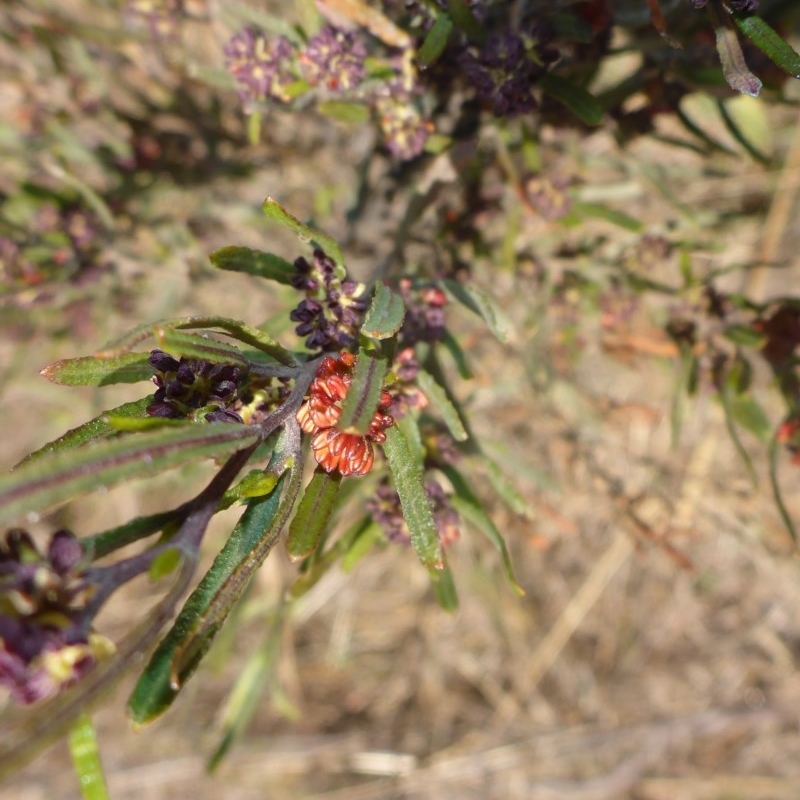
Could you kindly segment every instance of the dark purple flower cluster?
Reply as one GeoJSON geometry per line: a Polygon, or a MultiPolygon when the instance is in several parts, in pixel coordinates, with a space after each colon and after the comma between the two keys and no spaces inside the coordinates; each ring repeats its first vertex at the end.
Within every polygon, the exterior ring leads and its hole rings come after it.
{"type": "Polygon", "coordinates": [[[305,344],[310,350],[337,351],[350,348],[354,344],[368,303],[364,294],[365,286],[345,278],[344,269],[336,266],[335,262],[321,250],[316,248],[311,263],[301,256],[294,263],[296,273],[291,282],[295,288],[305,292],[306,296],[290,314],[290,320],[300,323],[295,330],[298,335],[306,338],[305,344]]]}
{"type": "Polygon", "coordinates": [[[55,694],[84,675],[98,660],[111,654],[115,646],[104,637],[86,631],[80,616],[93,590],[81,568],[83,548],[71,532],[62,529],[52,536],[46,554],[42,554],[26,531],[12,528],[0,544],[0,684],[8,689],[15,702],[28,704],[55,694]]]}
{"type": "Polygon", "coordinates": [[[287,102],[290,98],[286,91],[288,86],[296,80],[293,70],[295,49],[286,37],[277,37],[269,41],[264,34],[248,28],[235,35],[224,48],[227,69],[235,79],[240,98],[246,106],[269,99],[287,102]]]}
{"type": "Polygon", "coordinates": [[[253,400],[247,370],[231,364],[213,364],[202,360],[182,358],[178,360],[157,348],[151,352],[149,363],[156,371],[152,379],[157,388],[153,401],[146,410],[149,416],[177,419],[187,418],[204,419],[209,422],[228,422],[243,423],[241,409],[253,400]]]}
{"type": "Polygon", "coordinates": [[[402,278],[399,283],[398,288],[406,307],[406,315],[400,333],[400,341],[404,347],[409,347],[421,341],[428,342],[442,341],[445,334],[445,313],[446,297],[443,291],[437,287],[431,285],[416,289],[409,278],[402,278]]]}
{"type": "Polygon", "coordinates": [[[355,35],[338,30],[330,26],[326,26],[316,36],[312,37],[299,55],[300,68],[303,76],[312,86],[323,86],[334,93],[345,93],[354,89],[361,83],[365,75],[365,60],[367,53],[364,44],[355,35]]]}
{"type": "MultiPolygon", "coordinates": [[[[410,533],[402,512],[399,496],[388,480],[384,479],[377,488],[374,495],[365,502],[365,508],[372,518],[382,529],[387,538],[391,541],[403,545],[410,545],[410,533]]],[[[444,547],[451,545],[460,538],[460,523],[458,515],[451,505],[447,495],[439,483],[433,479],[425,482],[425,491],[430,503],[440,543],[444,547]]]]}
{"type": "Polygon", "coordinates": [[[543,23],[532,23],[524,30],[516,31],[509,28],[501,32],[490,32],[482,47],[468,47],[458,59],[468,85],[474,88],[481,99],[489,104],[495,116],[504,117],[527,113],[538,106],[533,91],[536,83],[544,75],[549,65],[557,59],[558,54],[550,45],[552,34],[543,23]]]}

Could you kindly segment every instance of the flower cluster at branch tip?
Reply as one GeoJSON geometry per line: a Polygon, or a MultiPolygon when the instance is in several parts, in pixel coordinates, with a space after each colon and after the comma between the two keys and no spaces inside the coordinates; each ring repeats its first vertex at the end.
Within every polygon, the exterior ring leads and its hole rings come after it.
{"type": "MultiPolygon", "coordinates": [[[[409,545],[411,541],[410,531],[403,515],[398,494],[388,480],[384,479],[378,487],[374,495],[366,501],[365,508],[390,541],[403,545],[409,545]]],[[[440,543],[444,548],[451,545],[460,538],[460,524],[458,515],[450,503],[447,494],[436,480],[431,479],[425,482],[425,491],[430,503],[440,543]]]]}
{"type": "Polygon", "coordinates": [[[235,79],[241,101],[248,107],[255,103],[270,99],[288,102],[287,87],[296,80],[292,70],[295,51],[290,41],[282,36],[270,40],[263,34],[248,27],[235,35],[224,48],[227,69],[235,79]]]}
{"type": "Polygon", "coordinates": [[[284,379],[253,380],[246,366],[228,364],[215,364],[197,359],[178,359],[158,349],[151,351],[149,363],[156,371],[152,379],[157,388],[153,401],[145,411],[150,416],[174,419],[190,418],[199,421],[256,424],[288,396],[289,390],[284,379]]]}
{"type": "Polygon", "coordinates": [[[550,45],[554,33],[542,22],[532,22],[526,29],[516,30],[509,28],[501,32],[491,32],[482,47],[468,47],[458,59],[468,84],[475,88],[479,97],[489,104],[494,115],[499,117],[512,116],[526,113],[538,107],[532,88],[545,73],[550,64],[557,60],[559,54],[550,45]]]}
{"type": "Polygon", "coordinates": [[[309,396],[297,412],[297,419],[302,430],[312,436],[311,446],[316,462],[327,472],[338,472],[343,476],[359,476],[367,474],[372,468],[374,461],[374,443],[381,444],[386,440],[385,430],[394,424],[394,419],[388,412],[394,399],[389,391],[384,390],[367,432],[363,435],[345,430],[337,427],[342,411],[342,405],[351,386],[355,357],[352,353],[342,352],[337,359],[327,355],[322,361],[309,390],[309,396]]]}
{"type": "Polygon", "coordinates": [[[364,285],[347,279],[342,268],[337,266],[333,260],[320,249],[315,249],[311,263],[301,256],[294,263],[296,273],[291,282],[294,288],[304,291],[306,296],[290,314],[290,320],[300,323],[295,330],[298,335],[306,337],[306,345],[310,350],[336,351],[353,346],[355,342],[367,303],[364,285]]]}
{"type": "Polygon", "coordinates": [[[82,548],[73,534],[65,530],[57,531],[51,538],[46,554],[42,554],[26,531],[12,528],[0,544],[0,684],[8,689],[15,702],[29,704],[53,695],[82,677],[98,661],[114,653],[114,644],[104,637],[86,630],[81,623],[81,614],[92,594],[92,587],[81,570],[82,548]]]}
{"type": "Polygon", "coordinates": [[[298,58],[302,75],[312,86],[323,86],[333,93],[345,93],[354,89],[363,81],[366,72],[364,62],[367,54],[364,44],[352,34],[338,30],[330,26],[325,26],[318,34],[311,38],[306,46],[299,54],[298,58]]]}

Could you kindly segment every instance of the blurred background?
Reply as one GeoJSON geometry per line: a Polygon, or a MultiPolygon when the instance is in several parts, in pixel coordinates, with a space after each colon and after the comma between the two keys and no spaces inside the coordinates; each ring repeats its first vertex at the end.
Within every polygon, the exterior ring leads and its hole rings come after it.
{"type": "MultiPolygon", "coordinates": [[[[267,109],[256,135],[225,69],[224,44],[259,11],[294,19],[293,3],[43,1],[6,3],[0,10],[0,279],[1,466],[7,470],[28,452],[107,408],[138,396],[136,388],[70,389],[49,384],[37,373],[55,359],[87,354],[135,324],[168,316],[214,313],[258,324],[293,305],[277,288],[212,270],[207,253],[229,243],[271,250],[291,260],[304,253],[296,240],[268,225],[259,208],[267,195],[338,239],[357,278],[372,277],[392,253],[415,193],[437,192],[403,245],[406,259],[433,259],[444,223],[468,219],[471,229],[450,255],[507,313],[508,342],[494,340],[476,318],[453,308],[452,323],[475,379],[453,381],[475,429],[526,504],[514,513],[482,485],[482,498],[509,544],[523,599],[507,588],[495,550],[467,527],[450,554],[461,603],[454,615],[442,611],[413,552],[387,543],[347,571],[334,569],[301,600],[285,608],[280,600],[296,569],[279,549],[268,559],[231,628],[165,718],[134,732],[125,717],[126,682],[94,715],[112,798],[371,798],[720,800],[800,797],[800,621],[800,565],[772,495],[765,448],[754,435],[740,435],[752,469],[729,436],[726,416],[708,384],[687,396],[679,348],[666,330],[697,298],[648,289],[719,271],[718,287],[760,301],[800,291],[798,86],[786,85],[781,103],[737,97],[726,106],[758,146],[761,162],[736,141],[709,96],[686,93],[680,109],[721,147],[700,148],[674,114],[659,116],[645,135],[628,138],[611,122],[594,129],[544,124],[538,131],[538,175],[514,179],[502,158],[504,135],[485,130],[464,157],[482,170],[479,199],[458,190],[459,154],[440,154],[403,164],[383,150],[373,125],[334,121],[312,110],[267,109]],[[211,775],[205,767],[221,738],[226,700],[239,673],[261,653],[264,687],[249,726],[211,775]],[[539,192],[596,212],[571,218],[530,201],[539,192]],[[639,291],[620,274],[640,276],[639,291]]],[[[198,468],[70,506],[46,521],[86,535],[128,517],[191,497],[207,472],[198,468]]],[[[0,798],[61,800],[79,795],[65,745],[58,744],[0,788],[0,798]]],[[[144,581],[127,586],[102,620],[113,639],[154,592],[144,581]]],[[[782,410],[766,367],[757,365],[752,394],[776,426],[782,410]]],[[[789,516],[799,517],[798,466],[785,458],[778,476],[789,516]]],[[[642,67],[626,55],[606,61],[597,85],[610,85],[642,67]]],[[[224,542],[224,519],[207,537],[208,561],[224,542]]]]}

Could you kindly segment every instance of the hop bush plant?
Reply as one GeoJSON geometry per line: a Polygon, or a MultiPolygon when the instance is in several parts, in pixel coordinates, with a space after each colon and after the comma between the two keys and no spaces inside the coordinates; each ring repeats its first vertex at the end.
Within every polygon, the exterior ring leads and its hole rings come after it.
{"type": "MultiPolygon", "coordinates": [[[[295,218],[274,199],[263,204],[267,217],[297,235],[306,249],[293,260],[244,246],[227,246],[211,254],[213,267],[279,285],[295,297],[278,320],[295,325],[291,341],[269,335],[276,321],[189,316],[144,323],[89,356],[58,360],[42,372],[52,382],[69,386],[131,385],[132,399],[97,416],[26,457],[0,484],[0,518],[9,526],[94,490],[212,459],[216,474],[187,501],[97,532],[56,530],[43,545],[22,527],[10,527],[0,543],[0,687],[38,716],[22,736],[0,745],[0,772],[26,760],[51,738],[88,725],[80,714],[142,654],[149,655],[129,701],[130,718],[141,724],[166,712],[194,673],[260,567],[283,537],[287,555],[299,568],[288,595],[298,599],[337,563],[352,564],[380,540],[410,548],[428,574],[441,607],[452,611],[459,600],[447,557],[467,523],[495,546],[509,588],[521,595],[504,538],[478,498],[477,482],[490,475],[513,510],[524,506],[475,438],[448,374],[468,376],[467,359],[450,327],[454,307],[476,314],[503,341],[503,314],[473,279],[477,265],[497,259],[501,247],[489,242],[482,222],[501,215],[504,186],[528,212],[562,229],[596,215],[639,235],[636,218],[579,200],[570,179],[546,173],[538,150],[542,129],[585,131],[609,121],[620,144],[654,132],[661,115],[676,114],[696,148],[722,149],[682,113],[680,103],[690,92],[760,94],[765,86],[779,100],[787,76],[800,76],[800,57],[781,36],[781,22],[792,17],[781,0],[644,0],[614,8],[604,0],[515,4],[477,0],[369,3],[337,0],[321,16],[313,2],[298,2],[296,20],[236,7],[230,14],[215,71],[180,65],[178,82],[206,81],[215,92],[204,113],[187,113],[213,130],[208,139],[241,149],[246,142],[208,109],[228,102],[247,118],[249,144],[264,138],[270,114],[319,115],[374,135],[369,158],[384,158],[391,190],[411,197],[392,235],[393,250],[366,281],[353,279],[336,239],[295,218]],[[110,641],[96,618],[122,586],[144,574],[165,588],[160,602],[119,641],[110,641]],[[231,508],[240,515],[209,570],[197,579],[200,550],[213,517],[231,508]],[[604,63],[622,51],[638,53],[642,68],[597,93],[591,87],[604,63]],[[359,500],[359,519],[345,532],[335,526],[337,511],[353,495],[359,500]],[[455,176],[418,179],[416,169],[446,160],[455,176]],[[430,259],[407,259],[406,250],[421,243],[430,259]],[[444,201],[438,192],[446,181],[454,185],[444,201]]],[[[696,271],[684,252],[680,284],[661,283],[619,264],[602,288],[579,271],[564,273],[549,298],[570,348],[580,350],[580,304],[588,298],[602,309],[606,329],[622,324],[643,294],[664,296],[670,306],[664,328],[679,364],[676,397],[706,388],[719,397],[733,442],[755,476],[741,431],[754,433],[767,449],[775,497],[787,527],[795,535],[776,480],[781,455],[800,461],[800,393],[795,352],[800,341],[800,309],[792,296],[761,303],[717,286],[722,273],[696,271]],[[785,409],[776,425],[750,393],[758,360],[770,369],[785,409]]],[[[183,170],[186,185],[218,162],[215,146],[200,165],[190,150],[175,153],[138,118],[108,98],[115,119],[128,133],[124,146],[104,131],[94,151],[64,145],[56,166],[31,161],[32,180],[9,181],[0,194],[0,267],[7,295],[58,305],[59,294],[46,287],[77,286],[114,266],[104,247],[116,233],[116,220],[147,228],[146,175],[183,170]],[[79,174],[82,158],[103,174],[96,186],[79,174]]],[[[124,3],[125,23],[173,55],[194,12],[179,1],[124,3]]],[[[638,240],[637,262],[644,267],[669,255],[670,242],[644,233],[638,240]]],[[[764,156],[719,106],[734,139],[756,160],[764,156]]],[[[56,149],[57,135],[30,115],[45,147],[56,149]]],[[[78,119],[105,122],[90,98],[78,110],[78,119]]],[[[65,60],[54,37],[43,37],[55,64],[65,60]]],[[[86,85],[104,84],[87,67],[86,85]]]]}

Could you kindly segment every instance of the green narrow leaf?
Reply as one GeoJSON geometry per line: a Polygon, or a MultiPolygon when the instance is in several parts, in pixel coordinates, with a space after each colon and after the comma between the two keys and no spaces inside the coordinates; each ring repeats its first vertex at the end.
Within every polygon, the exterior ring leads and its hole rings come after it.
{"type": "Polygon", "coordinates": [[[407,414],[404,416],[395,420],[395,425],[400,429],[404,436],[410,452],[417,465],[422,469],[425,456],[425,448],[423,444],[418,422],[414,414],[407,414]]]}
{"type": "Polygon", "coordinates": [[[160,328],[155,335],[160,348],[176,358],[198,359],[217,364],[233,364],[247,368],[248,361],[238,348],[230,344],[206,337],[202,335],[186,332],[172,328],[160,328]]]}
{"type": "Polygon", "coordinates": [[[489,540],[493,544],[500,554],[503,567],[509,585],[519,596],[523,596],[525,592],[515,579],[510,557],[503,536],[483,509],[479,501],[460,472],[450,465],[443,465],[441,468],[452,484],[455,494],[449,498],[453,507],[461,516],[469,521],[479,529],[489,540]]]}
{"type": "Polygon", "coordinates": [[[255,549],[266,541],[269,545],[268,553],[277,538],[275,524],[280,504],[281,491],[275,491],[269,496],[255,499],[250,502],[213,564],[185,603],[173,626],[160,643],[136,684],[128,704],[130,717],[137,724],[147,723],[165,711],[194,672],[208,649],[233,604],[224,603],[224,613],[216,613],[212,607],[232,581],[238,577],[233,598],[238,599],[260,562],[252,565],[255,549]],[[250,567],[242,573],[242,565],[250,567]]]}
{"type": "Polygon", "coordinates": [[[83,712],[73,724],[68,737],[70,754],[79,783],[82,795],[85,800],[109,800],[109,796],[99,752],[95,728],[89,716],[83,712]]]}
{"type": "Polygon", "coordinates": [[[733,418],[739,425],[753,433],[764,443],[769,442],[773,431],[773,427],[763,408],[752,396],[745,394],[739,394],[731,399],[731,411],[733,418]]]}
{"type": "Polygon", "coordinates": [[[344,572],[350,572],[369,550],[379,541],[387,541],[381,529],[370,517],[366,516],[356,524],[353,529],[354,533],[347,538],[341,561],[341,567],[344,572]]]}
{"type": "Polygon", "coordinates": [[[85,553],[93,560],[101,558],[119,549],[163,530],[168,526],[174,526],[179,519],[174,511],[169,511],[147,516],[138,517],[124,524],[92,536],[81,538],[80,543],[85,553]]]}
{"type": "Polygon", "coordinates": [[[281,284],[290,285],[292,277],[297,273],[292,264],[279,256],[245,247],[228,246],[211,253],[210,260],[213,266],[219,269],[248,274],[261,278],[275,281],[281,284]]]}
{"type": "Polygon", "coordinates": [[[443,569],[435,570],[430,568],[429,572],[438,601],[443,610],[450,612],[455,612],[458,608],[459,604],[457,592],[452,572],[448,564],[445,561],[443,569]]]}
{"type": "Polygon", "coordinates": [[[292,230],[302,241],[311,243],[319,247],[341,267],[344,267],[344,260],[340,248],[334,239],[325,234],[306,225],[287,212],[279,203],[269,196],[264,202],[262,208],[265,215],[270,219],[292,230]]]}
{"type": "Polygon", "coordinates": [[[369,308],[366,313],[360,332],[371,338],[381,340],[389,338],[399,331],[405,317],[406,310],[402,297],[387,286],[382,282],[378,282],[375,287],[375,291],[369,308]]]}
{"type": "Polygon", "coordinates": [[[484,44],[487,35],[484,28],[475,16],[466,0],[448,0],[447,5],[450,16],[459,29],[464,32],[469,40],[477,44],[484,44]]]}
{"type": "Polygon", "coordinates": [[[603,109],[598,100],[582,87],[552,73],[548,72],[538,82],[546,94],[563,105],[575,115],[580,121],[589,126],[599,126],[603,119],[603,109]]]}
{"type": "Polygon", "coordinates": [[[495,460],[481,452],[475,456],[482,465],[494,490],[513,512],[528,519],[532,519],[534,515],[530,504],[517,489],[495,460]]]}
{"type": "Polygon", "coordinates": [[[782,450],[777,439],[777,435],[774,435],[769,446],[769,471],[771,487],[775,501],[782,519],[792,540],[797,547],[798,539],[797,530],[793,518],[785,504],[782,492],[778,478],[778,469],[779,455],[782,450]]]}
{"type": "Polygon", "coordinates": [[[412,544],[421,562],[426,568],[443,569],[442,553],[437,530],[428,499],[424,489],[422,471],[412,454],[405,436],[396,425],[386,430],[387,438],[383,446],[401,504],[403,515],[410,532],[412,544]]]}
{"type": "Polygon", "coordinates": [[[800,78],[800,55],[774,30],[761,18],[757,16],[742,16],[734,15],[733,19],[738,27],[753,43],[759,49],[774,63],[788,74],[796,78],[800,78]]]}
{"type": "Polygon", "coordinates": [[[146,417],[146,408],[153,400],[153,395],[134,401],[101,413],[98,417],[72,430],[25,457],[14,469],[17,469],[48,455],[73,449],[92,441],[115,435],[119,430],[110,421],[110,416],[119,419],[126,418],[137,419],[146,417]]]}
{"type": "Polygon", "coordinates": [[[288,555],[294,561],[305,558],[315,552],[330,521],[335,505],[342,477],[338,472],[328,473],[318,466],[301,499],[289,528],[286,544],[288,555]]]}
{"type": "Polygon", "coordinates": [[[460,377],[465,380],[469,380],[474,377],[467,362],[466,357],[459,343],[449,330],[445,329],[444,336],[441,343],[450,355],[458,371],[460,377]]]}
{"type": "Polygon", "coordinates": [[[385,359],[362,349],[356,361],[351,384],[342,405],[342,410],[338,425],[342,429],[364,435],[368,432],[381,398],[387,367],[385,359]]]}
{"type": "Polygon", "coordinates": [[[457,300],[474,313],[483,318],[491,331],[500,342],[507,343],[510,337],[511,325],[507,317],[488,294],[482,290],[472,286],[468,286],[446,278],[441,283],[443,287],[451,297],[457,300]]]}
{"type": "Polygon", "coordinates": [[[456,441],[466,441],[468,435],[457,409],[451,401],[445,389],[425,370],[420,369],[417,378],[417,382],[433,408],[439,413],[450,433],[456,441]]]}
{"type": "Polygon", "coordinates": [[[175,430],[171,429],[145,433],[124,435],[108,441],[91,442],[81,447],[44,456],[26,464],[0,480],[0,523],[10,522],[27,513],[44,510],[78,495],[114,485],[124,480],[155,475],[163,471],[206,457],[218,457],[244,448],[258,440],[260,431],[252,427],[223,423],[212,423],[175,430]]]}
{"type": "Polygon", "coordinates": [[[425,70],[438,60],[447,45],[454,24],[447,14],[440,13],[435,21],[417,52],[417,64],[420,69],[425,70]]]}
{"type": "Polygon", "coordinates": [[[244,343],[248,344],[269,355],[280,363],[289,366],[296,366],[297,362],[294,356],[263,331],[248,325],[238,320],[215,316],[207,317],[191,317],[159,324],[153,326],[154,335],[159,336],[163,335],[162,331],[169,328],[178,329],[219,328],[234,338],[244,343]]]}
{"type": "Polygon", "coordinates": [[[149,379],[154,371],[148,362],[149,353],[136,353],[132,352],[109,358],[93,356],[59,360],[42,369],[40,374],[55,384],[70,386],[103,386],[124,383],[133,383],[149,379]]]}
{"type": "Polygon", "coordinates": [[[768,165],[770,161],[769,157],[763,153],[751,142],[735,119],[731,115],[728,110],[727,106],[721,99],[717,99],[716,105],[725,126],[732,136],[753,159],[764,165],[768,165]]]}
{"type": "Polygon", "coordinates": [[[762,333],[758,331],[750,325],[734,324],[726,327],[723,333],[724,337],[737,344],[752,348],[760,349],[766,343],[766,336],[762,333]]]}
{"type": "Polygon", "coordinates": [[[735,399],[735,391],[733,387],[728,384],[722,387],[718,393],[719,398],[723,408],[727,432],[738,454],[744,463],[754,486],[758,486],[758,477],[751,458],[742,442],[737,429],[733,406],[735,399]]]}

